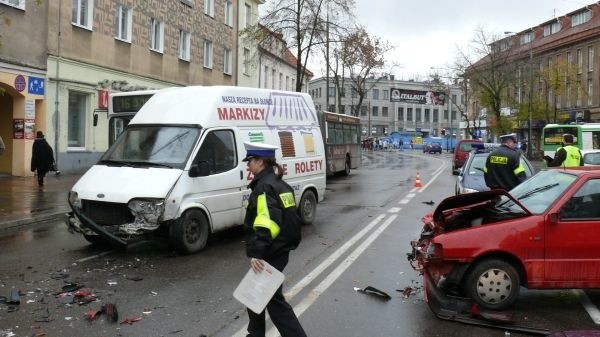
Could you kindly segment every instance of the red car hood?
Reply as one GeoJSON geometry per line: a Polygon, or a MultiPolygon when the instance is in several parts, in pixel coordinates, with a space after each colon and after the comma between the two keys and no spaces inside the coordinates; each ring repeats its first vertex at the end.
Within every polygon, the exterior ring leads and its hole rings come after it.
{"type": "Polygon", "coordinates": [[[478,204],[483,204],[501,197],[505,196],[509,198],[518,205],[529,215],[532,213],[511,195],[511,194],[504,190],[497,189],[486,191],[463,194],[446,198],[438,205],[434,212],[425,216],[422,220],[426,225],[437,232],[443,232],[445,228],[438,228],[437,224],[444,224],[446,216],[452,212],[471,207],[478,204]]]}

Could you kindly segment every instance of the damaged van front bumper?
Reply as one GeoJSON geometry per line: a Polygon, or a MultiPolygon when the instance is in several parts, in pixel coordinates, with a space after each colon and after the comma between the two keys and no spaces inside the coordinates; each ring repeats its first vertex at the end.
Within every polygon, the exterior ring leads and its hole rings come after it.
{"type": "Polygon", "coordinates": [[[92,202],[84,205],[85,201],[74,198],[70,194],[68,202],[72,210],[67,216],[66,224],[70,231],[79,233],[83,235],[99,235],[110,243],[120,247],[125,247],[130,243],[139,240],[146,234],[156,231],[160,226],[160,219],[164,210],[164,203],[160,200],[132,200],[127,205],[92,202]]]}

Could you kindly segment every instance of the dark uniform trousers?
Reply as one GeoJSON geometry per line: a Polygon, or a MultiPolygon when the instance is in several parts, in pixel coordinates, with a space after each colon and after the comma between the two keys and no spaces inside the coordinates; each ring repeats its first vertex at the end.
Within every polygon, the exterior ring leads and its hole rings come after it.
{"type": "MultiPolygon", "coordinates": [[[[282,337],[305,337],[307,336],[299,322],[291,306],[286,301],[283,295],[282,287],[280,287],[268,303],[266,309],[269,313],[271,319],[282,337]]],[[[265,311],[259,314],[254,313],[251,309],[247,309],[249,316],[248,333],[247,337],[264,337],[266,332],[265,321],[265,311]]],[[[283,271],[288,262],[289,252],[276,256],[265,260],[279,271],[283,271]]]]}

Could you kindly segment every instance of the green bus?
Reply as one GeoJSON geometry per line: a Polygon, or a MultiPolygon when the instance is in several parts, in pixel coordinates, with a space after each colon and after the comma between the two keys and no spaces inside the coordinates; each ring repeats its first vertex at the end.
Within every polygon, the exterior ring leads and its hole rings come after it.
{"type": "Polygon", "coordinates": [[[542,137],[542,148],[545,155],[552,157],[557,149],[562,146],[563,134],[568,133],[574,136],[574,145],[583,150],[600,149],[600,123],[586,123],[584,124],[567,124],[563,125],[557,124],[548,124],[543,128],[542,137]]]}

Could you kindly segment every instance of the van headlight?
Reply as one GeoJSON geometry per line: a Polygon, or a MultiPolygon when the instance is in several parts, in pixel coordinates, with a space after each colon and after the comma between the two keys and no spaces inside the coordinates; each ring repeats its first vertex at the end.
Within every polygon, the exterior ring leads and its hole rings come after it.
{"type": "Polygon", "coordinates": [[[78,196],[78,193],[72,190],[70,191],[69,192],[68,199],[70,203],[73,207],[80,208],[82,207],[81,200],[78,196]]]}
{"type": "Polygon", "coordinates": [[[159,218],[161,217],[164,211],[164,200],[160,199],[133,199],[128,203],[128,207],[132,212],[135,217],[143,219],[150,223],[158,223],[159,218]]]}

